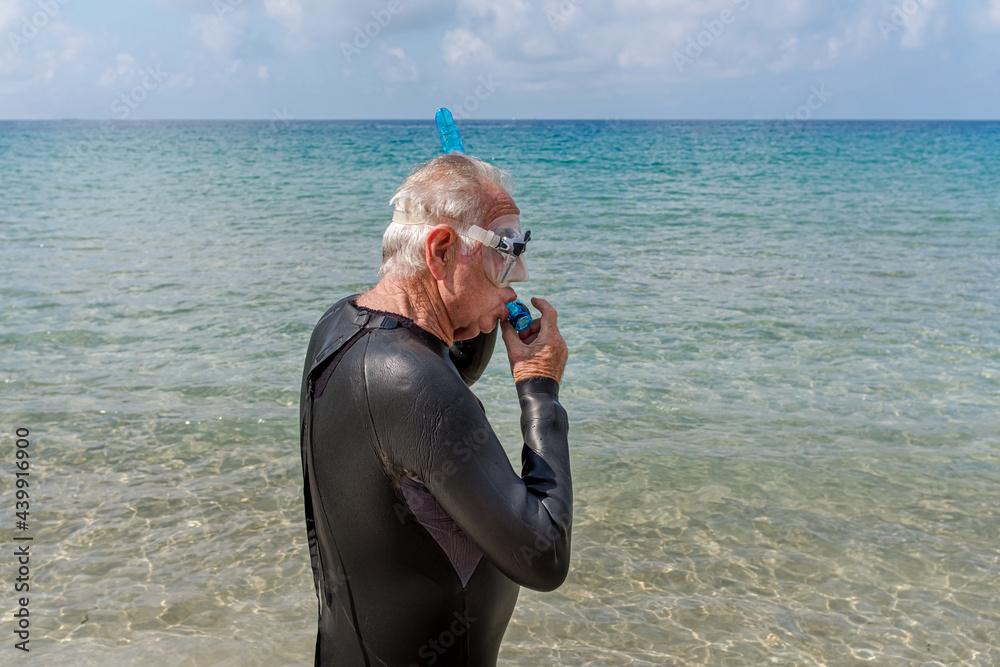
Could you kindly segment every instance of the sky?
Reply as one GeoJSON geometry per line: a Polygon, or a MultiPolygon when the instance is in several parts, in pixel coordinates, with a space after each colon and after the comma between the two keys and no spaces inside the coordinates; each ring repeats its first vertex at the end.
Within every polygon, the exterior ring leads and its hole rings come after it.
{"type": "Polygon", "coordinates": [[[620,119],[1000,119],[1000,0],[541,0],[118,0],[0,0],[0,119],[424,119],[445,105],[460,119],[600,118],[620,119]]]}

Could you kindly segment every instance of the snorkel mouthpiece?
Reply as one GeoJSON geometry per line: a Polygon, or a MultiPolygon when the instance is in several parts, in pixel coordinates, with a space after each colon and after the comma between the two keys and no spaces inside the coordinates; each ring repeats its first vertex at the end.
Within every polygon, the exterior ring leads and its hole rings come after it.
{"type": "Polygon", "coordinates": [[[532,323],[532,318],[526,306],[519,300],[515,300],[505,304],[508,311],[508,320],[518,333],[520,333],[528,329],[532,323]]]}

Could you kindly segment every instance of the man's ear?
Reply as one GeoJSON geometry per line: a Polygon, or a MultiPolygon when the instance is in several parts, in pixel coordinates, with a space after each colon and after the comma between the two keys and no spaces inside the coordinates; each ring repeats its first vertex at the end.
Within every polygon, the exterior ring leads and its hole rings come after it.
{"type": "Polygon", "coordinates": [[[425,243],[425,261],[433,277],[437,280],[443,280],[447,277],[448,264],[453,256],[458,240],[458,235],[453,228],[445,224],[439,224],[430,231],[425,243]]]}

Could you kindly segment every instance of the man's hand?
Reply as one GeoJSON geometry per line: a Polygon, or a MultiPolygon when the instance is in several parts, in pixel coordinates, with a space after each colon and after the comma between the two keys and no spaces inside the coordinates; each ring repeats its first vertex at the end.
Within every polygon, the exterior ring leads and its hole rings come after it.
{"type": "Polygon", "coordinates": [[[557,327],[557,312],[545,299],[532,297],[531,302],[541,313],[540,317],[534,320],[530,328],[519,334],[505,317],[501,319],[502,334],[515,382],[532,377],[549,377],[560,383],[568,357],[568,348],[557,327]]]}

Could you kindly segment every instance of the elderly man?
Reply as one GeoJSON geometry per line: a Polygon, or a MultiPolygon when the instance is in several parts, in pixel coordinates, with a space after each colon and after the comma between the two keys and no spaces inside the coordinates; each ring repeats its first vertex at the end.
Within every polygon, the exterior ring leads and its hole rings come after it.
{"type": "Polygon", "coordinates": [[[460,154],[442,155],[417,168],[394,194],[394,219],[383,236],[382,280],[370,291],[340,300],[321,317],[308,347],[301,397],[301,437],[309,547],[320,606],[316,664],[340,667],[359,665],[494,665],[521,586],[550,591],[563,583],[569,567],[572,496],[566,416],[557,396],[568,352],[551,305],[541,299],[532,299],[542,316],[519,335],[507,321],[505,304],[517,297],[509,282],[528,279],[523,253],[530,235],[520,231],[519,212],[505,185],[506,175],[491,165],[460,154]],[[520,403],[523,443],[521,476],[516,475],[476,396],[467,388],[479,378],[492,354],[499,318],[520,403]]]}

